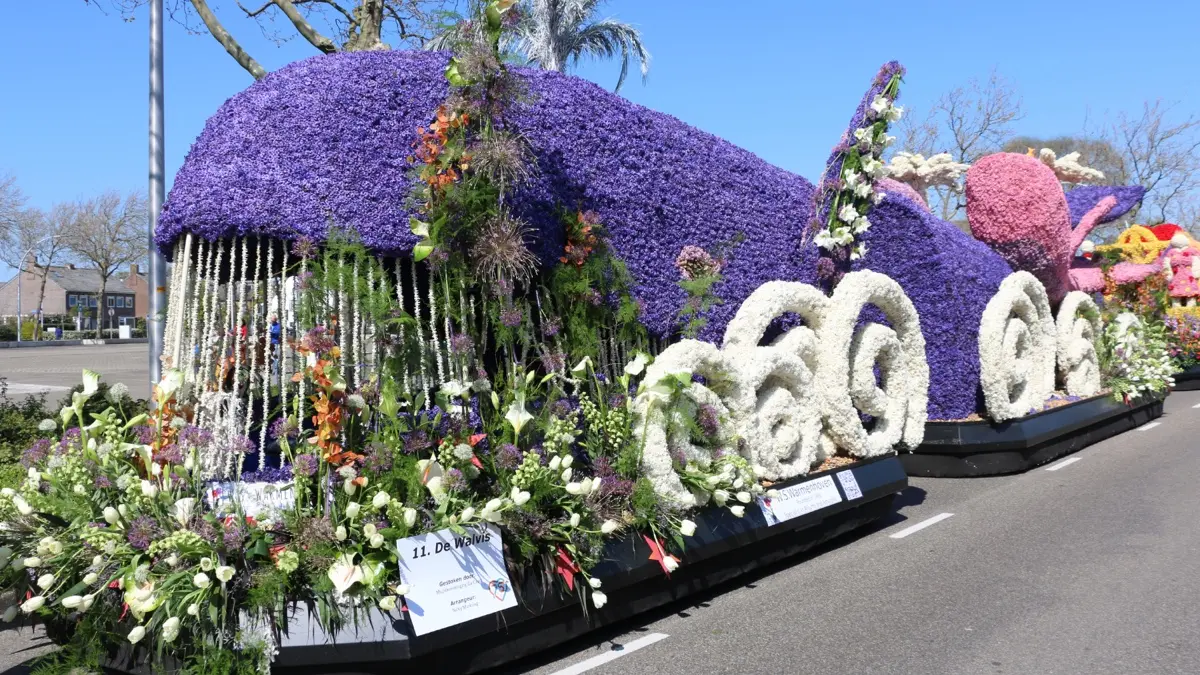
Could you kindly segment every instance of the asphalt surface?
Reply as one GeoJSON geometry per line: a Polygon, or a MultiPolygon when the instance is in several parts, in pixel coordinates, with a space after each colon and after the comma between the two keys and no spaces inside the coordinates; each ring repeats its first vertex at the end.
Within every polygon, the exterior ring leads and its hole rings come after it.
{"type": "MultiPolygon", "coordinates": [[[[654,675],[736,673],[790,674],[817,673],[1066,675],[1200,673],[1200,458],[1195,442],[1200,432],[1200,392],[1180,392],[1168,397],[1161,420],[1021,475],[981,479],[912,479],[894,514],[877,525],[722,588],[570,643],[501,671],[542,675],[654,675]],[[900,539],[894,536],[940,515],[942,519],[900,539]]],[[[0,630],[0,675],[25,671],[8,669],[28,659],[42,642],[26,631],[0,630]]]]}
{"type": "Polygon", "coordinates": [[[149,349],[147,344],[125,344],[121,345],[107,345],[0,349],[0,377],[7,381],[8,395],[13,398],[46,392],[48,402],[57,403],[70,388],[81,381],[82,370],[87,367],[100,373],[104,381],[112,384],[123,382],[129,387],[131,396],[146,399],[149,395],[149,349]]]}

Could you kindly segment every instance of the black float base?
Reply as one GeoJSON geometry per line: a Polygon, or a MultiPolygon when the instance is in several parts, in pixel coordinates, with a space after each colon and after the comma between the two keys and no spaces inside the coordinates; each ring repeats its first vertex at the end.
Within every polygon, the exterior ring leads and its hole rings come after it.
{"type": "Polygon", "coordinates": [[[726,508],[709,507],[695,515],[696,535],[685,539],[687,549],[677,570],[668,577],[658,562],[650,560],[650,547],[640,534],[609,542],[603,561],[591,571],[601,581],[609,603],[598,611],[588,602],[586,615],[578,594],[567,593],[557,577],[548,584],[538,579],[513,578],[521,603],[518,607],[422,636],[414,636],[399,611],[391,619],[376,613],[372,624],[326,635],[312,619],[310,607],[295,605],[280,636],[278,656],[272,671],[289,675],[374,674],[405,672],[470,673],[498,666],[545,650],[596,629],[705,590],[772,563],[803,552],[887,515],[895,495],[907,486],[907,479],[898,457],[890,455],[776,484],[777,489],[823,480],[826,495],[835,490],[840,501],[770,526],[758,502],[747,503],[744,518],[737,518],[726,508]],[[838,474],[851,473],[862,495],[848,495],[838,474]]]}
{"type": "Polygon", "coordinates": [[[1200,390],[1200,366],[1196,366],[1187,370],[1174,374],[1173,378],[1175,382],[1174,390],[1179,391],[1187,391],[1200,390]]]}
{"type": "Polygon", "coordinates": [[[924,442],[915,451],[899,456],[909,476],[948,477],[976,477],[1020,473],[1141,425],[1162,415],[1163,403],[1161,398],[1139,400],[1128,406],[1107,395],[1082,401],[1000,424],[985,421],[971,422],[927,422],[924,442]]]}

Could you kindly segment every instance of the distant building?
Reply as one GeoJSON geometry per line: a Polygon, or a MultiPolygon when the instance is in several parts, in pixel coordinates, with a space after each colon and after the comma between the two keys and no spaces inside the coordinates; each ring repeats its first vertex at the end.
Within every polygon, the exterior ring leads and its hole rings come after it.
{"type": "MultiPolygon", "coordinates": [[[[100,276],[96,270],[69,265],[49,267],[42,306],[44,316],[65,315],[76,319],[78,329],[93,329],[98,318],[102,327],[134,325],[136,318],[144,318],[148,313],[148,281],[135,263],[128,271],[119,271],[109,278],[105,287],[104,307],[100,307],[100,276]],[[110,322],[109,308],[113,310],[110,322]]],[[[27,319],[37,312],[42,268],[31,264],[25,266],[29,270],[21,274],[21,311],[27,319]]],[[[6,318],[15,317],[17,310],[17,278],[15,277],[0,285],[0,317],[6,318]]]]}

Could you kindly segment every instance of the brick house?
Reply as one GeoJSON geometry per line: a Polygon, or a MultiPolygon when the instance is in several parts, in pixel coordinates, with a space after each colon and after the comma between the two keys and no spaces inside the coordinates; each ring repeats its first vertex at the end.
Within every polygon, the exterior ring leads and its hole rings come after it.
{"type": "MultiPolygon", "coordinates": [[[[148,312],[148,281],[135,263],[128,271],[119,271],[109,278],[105,287],[104,307],[100,307],[100,275],[93,269],[79,268],[72,264],[53,266],[49,269],[42,306],[44,316],[65,315],[75,318],[83,329],[95,328],[98,316],[105,328],[127,324],[134,325],[136,318],[144,318],[148,312]],[[110,323],[108,309],[114,310],[110,323]]],[[[20,284],[22,312],[27,319],[36,313],[42,268],[26,265],[30,271],[22,272],[20,284]]],[[[16,317],[18,278],[14,277],[0,285],[0,318],[16,317]]]]}

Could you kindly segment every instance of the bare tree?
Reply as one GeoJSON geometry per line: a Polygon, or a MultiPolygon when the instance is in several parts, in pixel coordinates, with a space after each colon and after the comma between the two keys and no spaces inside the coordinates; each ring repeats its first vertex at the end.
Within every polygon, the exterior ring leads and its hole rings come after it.
{"type": "MultiPolygon", "coordinates": [[[[232,9],[221,15],[205,0],[166,0],[165,10],[170,17],[191,32],[211,35],[237,63],[256,79],[264,77],[268,71],[243,48],[220,18],[238,16],[255,20],[266,37],[279,44],[301,37],[320,53],[383,50],[390,49],[389,41],[414,48],[421,45],[455,19],[461,0],[255,0],[250,7],[235,0],[236,10],[232,9]]],[[[109,2],[127,20],[132,20],[136,11],[149,0],[83,0],[99,6],[109,2]]]]}
{"type": "Polygon", "coordinates": [[[144,196],[134,193],[124,197],[115,192],[109,192],[97,197],[83,201],[74,207],[74,213],[61,231],[67,247],[76,257],[94,266],[100,278],[97,320],[98,329],[102,322],[99,317],[105,306],[107,281],[123,266],[140,260],[146,255],[145,238],[147,223],[147,206],[144,196]]]}
{"type": "Polygon", "coordinates": [[[10,174],[0,174],[0,236],[7,236],[20,218],[27,200],[25,196],[16,183],[15,177],[10,174]]]}
{"type": "Polygon", "coordinates": [[[68,252],[65,239],[62,235],[66,226],[74,218],[74,204],[57,204],[48,213],[37,209],[26,209],[20,212],[6,236],[0,242],[0,260],[17,270],[17,274],[28,273],[37,274],[39,283],[37,309],[40,315],[43,305],[46,285],[51,265],[62,263],[67,258],[68,252]]]}
{"type": "MultiPolygon", "coordinates": [[[[923,119],[911,114],[902,119],[899,125],[900,142],[897,148],[929,156],[944,152],[949,153],[956,162],[971,164],[984,155],[997,151],[1011,134],[1011,125],[1023,118],[1022,102],[1013,85],[994,70],[985,81],[974,79],[943,94],[933,105],[923,119]]],[[[942,219],[953,220],[965,206],[960,195],[945,186],[935,188],[942,219]]]]}
{"type": "MultiPolygon", "coordinates": [[[[1120,172],[1116,177],[1118,183],[1142,185],[1148,191],[1140,212],[1142,219],[1163,221],[1174,219],[1195,209],[1195,202],[1200,196],[1200,117],[1194,114],[1183,118],[1169,119],[1173,106],[1165,105],[1160,101],[1144,102],[1140,115],[1121,114],[1112,122],[1105,124],[1097,136],[1117,150],[1120,156],[1120,172]]],[[[1135,210],[1130,216],[1139,215],[1135,210]]]]}

